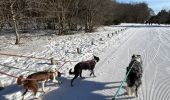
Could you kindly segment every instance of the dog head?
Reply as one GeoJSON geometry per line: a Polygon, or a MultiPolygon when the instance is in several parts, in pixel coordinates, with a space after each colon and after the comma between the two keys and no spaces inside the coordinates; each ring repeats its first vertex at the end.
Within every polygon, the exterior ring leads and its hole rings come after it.
{"type": "Polygon", "coordinates": [[[94,61],[95,59],[97,63],[100,59],[98,58],[100,57],[94,56],[94,57],[94,61]]]}
{"type": "Polygon", "coordinates": [[[134,53],[131,58],[132,60],[135,59],[136,55],[134,53]]]}
{"type": "Polygon", "coordinates": [[[131,61],[136,61],[141,62],[142,61],[141,56],[142,55],[137,55],[133,54],[131,58],[131,61]]]}
{"type": "Polygon", "coordinates": [[[61,74],[58,70],[57,74],[58,72],[58,77],[61,77],[61,74]]]}
{"type": "Polygon", "coordinates": [[[61,73],[56,69],[55,73],[57,77],[61,77],[61,73]]]}
{"type": "Polygon", "coordinates": [[[55,68],[54,70],[55,74],[55,76],[60,77],[61,77],[61,73],[55,68]]]}
{"type": "Polygon", "coordinates": [[[22,85],[23,83],[23,75],[22,75],[18,77],[17,80],[17,85],[22,85]]]}

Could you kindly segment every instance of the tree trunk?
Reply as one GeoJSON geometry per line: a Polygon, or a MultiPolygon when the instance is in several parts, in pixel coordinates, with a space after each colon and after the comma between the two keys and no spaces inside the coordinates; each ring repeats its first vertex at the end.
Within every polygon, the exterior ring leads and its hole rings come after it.
{"type": "Polygon", "coordinates": [[[67,33],[66,29],[67,31],[66,27],[66,18],[65,14],[66,16],[65,12],[66,13],[64,8],[64,4],[62,2],[62,9],[61,7],[62,12],[61,10],[62,15],[61,13],[62,19],[61,24],[62,28],[61,26],[62,30],[61,28],[62,31],[62,34],[67,34],[67,33]]]}
{"type": "Polygon", "coordinates": [[[15,44],[18,45],[20,41],[20,37],[19,36],[17,24],[16,19],[14,14],[13,5],[15,3],[11,4],[10,8],[11,6],[12,19],[14,23],[15,33],[16,37],[16,41],[15,44]]]}
{"type": "Polygon", "coordinates": [[[93,18],[92,14],[92,10],[91,12],[90,10],[89,15],[90,13],[89,18],[89,32],[93,32],[93,23],[92,16],[93,18]]]}
{"type": "Polygon", "coordinates": [[[89,12],[87,10],[86,14],[85,25],[85,32],[89,32],[89,14],[88,16],[89,12]]]}
{"type": "Polygon", "coordinates": [[[58,24],[59,22],[58,27],[58,32],[59,30],[58,34],[61,35],[62,31],[61,33],[61,22],[60,13],[58,13],[58,24]]]}
{"type": "Polygon", "coordinates": [[[18,45],[20,41],[20,39],[18,31],[17,23],[14,15],[13,16],[14,27],[15,29],[16,40],[15,44],[18,45]]]}

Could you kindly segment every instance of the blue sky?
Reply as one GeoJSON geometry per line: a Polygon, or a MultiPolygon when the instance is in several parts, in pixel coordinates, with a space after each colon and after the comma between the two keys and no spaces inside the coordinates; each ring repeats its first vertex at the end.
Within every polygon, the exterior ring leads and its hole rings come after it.
{"type": "Polygon", "coordinates": [[[158,12],[162,9],[170,9],[170,0],[116,0],[119,2],[129,3],[130,2],[146,2],[149,6],[149,7],[153,9],[156,14],[158,12]]]}

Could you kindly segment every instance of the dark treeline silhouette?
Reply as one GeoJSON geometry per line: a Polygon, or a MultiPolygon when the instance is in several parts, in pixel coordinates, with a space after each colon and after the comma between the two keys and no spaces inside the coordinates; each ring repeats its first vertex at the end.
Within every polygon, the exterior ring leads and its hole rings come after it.
{"type": "Polygon", "coordinates": [[[170,24],[170,10],[168,11],[164,10],[160,10],[162,11],[158,12],[158,14],[150,17],[149,20],[151,23],[165,24],[170,24]]]}
{"type": "Polygon", "coordinates": [[[124,4],[116,2],[116,0],[0,0],[0,31],[5,30],[15,30],[16,40],[15,44],[18,44],[20,40],[19,36],[19,32],[21,32],[27,30],[54,30],[56,34],[60,35],[73,33],[76,31],[84,30],[86,32],[90,32],[94,31],[94,28],[101,25],[105,25],[120,24],[118,23],[123,22],[140,23],[145,21],[150,15],[150,9],[146,3],[145,3],[124,4]]]}
{"type": "Polygon", "coordinates": [[[150,9],[146,3],[135,3],[131,4],[133,3],[125,4],[119,3],[115,6],[114,13],[114,18],[115,20],[119,20],[120,22],[133,23],[143,23],[150,15],[150,9]]]}

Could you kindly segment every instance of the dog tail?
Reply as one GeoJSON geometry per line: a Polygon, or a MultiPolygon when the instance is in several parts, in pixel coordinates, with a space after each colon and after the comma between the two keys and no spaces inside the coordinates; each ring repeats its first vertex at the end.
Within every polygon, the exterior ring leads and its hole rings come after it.
{"type": "Polygon", "coordinates": [[[22,75],[18,77],[17,80],[17,85],[22,85],[23,83],[23,76],[22,75]]]}
{"type": "Polygon", "coordinates": [[[71,68],[69,71],[70,76],[71,75],[76,73],[72,72],[72,69],[71,68]]]}

